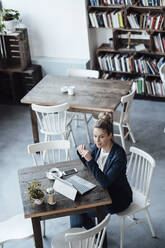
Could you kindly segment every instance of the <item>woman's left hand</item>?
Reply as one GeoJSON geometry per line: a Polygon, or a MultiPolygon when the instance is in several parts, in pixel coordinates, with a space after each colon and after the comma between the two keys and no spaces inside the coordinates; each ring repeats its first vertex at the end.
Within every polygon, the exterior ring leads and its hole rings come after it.
{"type": "Polygon", "coordinates": [[[93,160],[92,159],[91,153],[87,150],[84,149],[81,153],[81,156],[85,158],[86,162],[87,161],[93,160]]]}

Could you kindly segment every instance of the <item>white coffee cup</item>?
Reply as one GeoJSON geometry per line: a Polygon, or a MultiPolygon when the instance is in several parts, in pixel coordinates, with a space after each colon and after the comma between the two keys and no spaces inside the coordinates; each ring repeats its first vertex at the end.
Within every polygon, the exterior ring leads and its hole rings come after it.
{"type": "Polygon", "coordinates": [[[72,86],[68,87],[68,95],[74,95],[75,93],[75,86],[72,86]]]}

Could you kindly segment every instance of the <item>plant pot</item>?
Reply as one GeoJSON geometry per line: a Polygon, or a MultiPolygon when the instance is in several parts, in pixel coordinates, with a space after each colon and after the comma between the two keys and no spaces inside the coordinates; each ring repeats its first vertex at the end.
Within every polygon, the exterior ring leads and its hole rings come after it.
{"type": "Polygon", "coordinates": [[[3,23],[5,26],[5,30],[7,33],[11,33],[15,32],[16,24],[16,20],[11,20],[7,21],[3,21],[3,23]]]}
{"type": "Polygon", "coordinates": [[[45,198],[39,199],[37,199],[31,198],[32,203],[36,205],[42,205],[44,202],[45,198]]]}

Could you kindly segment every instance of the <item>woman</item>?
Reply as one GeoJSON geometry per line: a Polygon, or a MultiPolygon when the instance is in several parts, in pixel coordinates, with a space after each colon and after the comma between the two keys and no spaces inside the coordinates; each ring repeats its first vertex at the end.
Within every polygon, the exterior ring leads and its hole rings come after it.
{"type": "MultiPolygon", "coordinates": [[[[106,113],[100,113],[99,118],[95,124],[93,130],[93,136],[95,145],[91,152],[86,149],[85,145],[81,145],[77,148],[78,154],[83,164],[89,168],[93,174],[96,180],[101,184],[103,188],[107,189],[109,193],[112,200],[112,204],[106,206],[106,211],[112,214],[120,212],[124,210],[129,206],[132,201],[132,191],[126,177],[126,168],[127,160],[125,152],[123,148],[117,144],[113,142],[112,138],[113,126],[111,120],[110,115],[106,113]]],[[[84,226],[87,230],[88,229],[94,226],[92,219],[95,215],[95,213],[89,213],[87,214],[75,215],[70,217],[71,227],[80,227],[84,226]]]]}

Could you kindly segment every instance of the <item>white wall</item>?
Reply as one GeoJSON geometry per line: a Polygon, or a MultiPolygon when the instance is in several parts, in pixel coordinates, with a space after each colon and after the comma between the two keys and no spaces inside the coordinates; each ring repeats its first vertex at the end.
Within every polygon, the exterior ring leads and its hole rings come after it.
{"type": "Polygon", "coordinates": [[[85,8],[85,0],[2,0],[3,6],[5,8],[11,8],[15,9],[19,11],[23,20],[23,23],[27,26],[28,30],[30,45],[31,53],[32,57],[42,56],[45,57],[61,58],[83,60],[88,60],[89,58],[88,41],[86,19],[85,8]]]}

